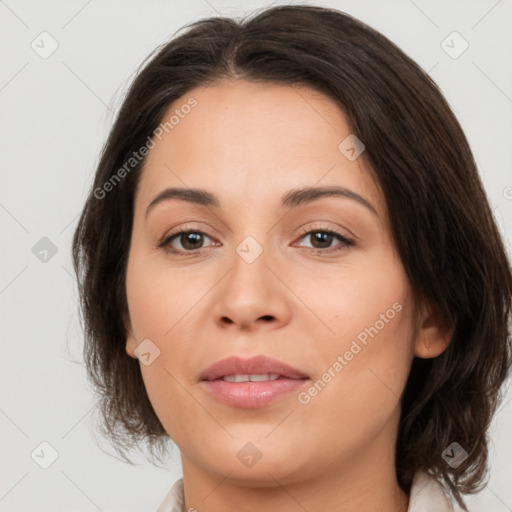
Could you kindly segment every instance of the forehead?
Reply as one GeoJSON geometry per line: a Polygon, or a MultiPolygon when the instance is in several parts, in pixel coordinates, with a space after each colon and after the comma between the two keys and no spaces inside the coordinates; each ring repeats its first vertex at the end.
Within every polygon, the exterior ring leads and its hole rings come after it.
{"type": "Polygon", "coordinates": [[[341,185],[364,195],[380,210],[382,205],[379,190],[363,166],[361,158],[351,162],[339,149],[340,144],[352,131],[341,108],[330,98],[310,88],[282,84],[229,81],[193,89],[172,103],[163,118],[158,137],[153,137],[155,145],[148,154],[138,188],[139,201],[147,205],[156,194],[166,187],[177,186],[212,190],[226,203],[269,200],[280,197],[289,189],[304,186],[318,186],[341,185]]]}

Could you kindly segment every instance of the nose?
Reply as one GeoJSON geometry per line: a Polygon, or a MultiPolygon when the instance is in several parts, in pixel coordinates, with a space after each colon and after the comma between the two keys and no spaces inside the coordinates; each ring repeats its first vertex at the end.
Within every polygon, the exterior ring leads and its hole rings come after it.
{"type": "Polygon", "coordinates": [[[290,321],[291,313],[291,300],[293,296],[285,284],[286,280],[279,268],[271,262],[265,249],[254,261],[243,257],[236,253],[232,259],[233,264],[231,269],[215,289],[214,306],[215,323],[224,329],[237,329],[247,331],[252,331],[260,329],[275,329],[281,327],[290,321]]]}

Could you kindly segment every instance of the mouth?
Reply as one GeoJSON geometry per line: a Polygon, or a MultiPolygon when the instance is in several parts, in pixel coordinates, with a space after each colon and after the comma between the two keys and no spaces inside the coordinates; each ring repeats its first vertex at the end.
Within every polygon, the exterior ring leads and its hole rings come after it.
{"type": "Polygon", "coordinates": [[[248,408],[260,407],[269,403],[304,386],[310,379],[305,373],[279,360],[265,356],[258,356],[247,359],[234,356],[219,361],[207,368],[200,376],[200,381],[205,390],[219,401],[232,406],[248,408]]]}
{"type": "Polygon", "coordinates": [[[266,374],[236,374],[226,375],[212,380],[216,381],[221,380],[228,382],[263,382],[289,378],[277,373],[268,373],[266,374]]]}
{"type": "Polygon", "coordinates": [[[227,378],[231,383],[233,378],[238,378],[243,380],[234,380],[234,382],[246,381],[249,380],[254,382],[268,380],[276,380],[280,378],[291,379],[299,379],[310,378],[307,374],[277,359],[262,355],[247,358],[243,358],[239,356],[231,356],[220,360],[214,363],[203,371],[199,378],[201,381],[210,381],[227,378]]]}

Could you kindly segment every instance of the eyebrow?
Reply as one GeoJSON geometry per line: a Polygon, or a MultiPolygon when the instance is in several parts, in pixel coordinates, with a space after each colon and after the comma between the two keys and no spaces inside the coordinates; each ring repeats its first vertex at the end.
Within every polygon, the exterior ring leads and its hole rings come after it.
{"type": "MultiPolygon", "coordinates": [[[[292,189],[281,197],[281,204],[283,207],[294,208],[314,201],[326,197],[339,197],[354,200],[378,216],[377,212],[373,205],[365,198],[347,188],[336,186],[330,186],[326,187],[307,187],[299,189],[292,189]]],[[[167,200],[176,199],[185,201],[203,206],[218,208],[221,206],[219,199],[213,194],[203,189],[179,188],[167,188],[158,194],[151,202],[146,209],[145,217],[158,204],[167,200]]]]}

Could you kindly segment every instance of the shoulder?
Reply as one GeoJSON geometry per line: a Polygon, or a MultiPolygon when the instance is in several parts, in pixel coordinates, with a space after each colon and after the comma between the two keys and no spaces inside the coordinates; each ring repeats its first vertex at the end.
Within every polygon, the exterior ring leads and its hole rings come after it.
{"type": "Polygon", "coordinates": [[[156,512],[183,512],[184,504],[184,491],[183,478],[179,478],[173,485],[158,508],[156,512]]]}
{"type": "Polygon", "coordinates": [[[407,512],[464,512],[450,495],[448,489],[427,473],[419,470],[414,477],[411,489],[410,496],[409,507],[407,512]]]}

